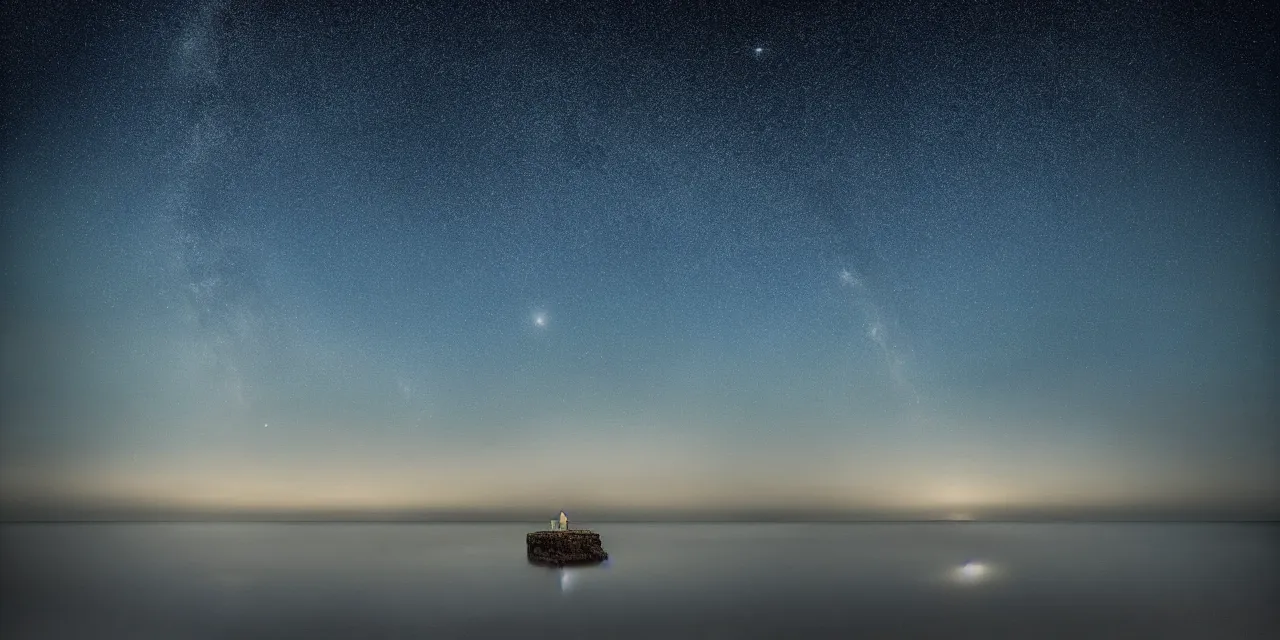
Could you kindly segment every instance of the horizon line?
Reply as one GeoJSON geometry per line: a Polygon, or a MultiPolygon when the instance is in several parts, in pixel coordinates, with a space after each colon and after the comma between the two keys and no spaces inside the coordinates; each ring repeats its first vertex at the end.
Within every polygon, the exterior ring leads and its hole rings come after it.
{"type": "MultiPolygon", "coordinates": [[[[594,518],[589,521],[578,521],[581,525],[602,524],[958,524],[1144,524],[1269,524],[1280,523],[1280,516],[1261,516],[1256,518],[1124,517],[1104,518],[1100,517],[982,518],[960,519],[934,518],[752,518],[663,519],[594,518]]],[[[526,518],[500,518],[478,519],[456,518],[339,518],[235,517],[179,517],[21,518],[13,519],[0,517],[0,525],[19,524],[212,524],[220,523],[235,524],[535,524],[543,521],[526,518]]]]}

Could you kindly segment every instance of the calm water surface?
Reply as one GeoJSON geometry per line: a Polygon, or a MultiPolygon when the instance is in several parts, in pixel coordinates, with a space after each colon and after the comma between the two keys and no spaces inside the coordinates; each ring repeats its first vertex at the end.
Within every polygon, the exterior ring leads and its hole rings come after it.
{"type": "Polygon", "coordinates": [[[1280,638],[1280,617],[1270,605],[1280,590],[1280,539],[1275,525],[1183,524],[596,524],[612,560],[599,568],[555,570],[527,564],[523,535],[538,524],[192,524],[3,525],[0,530],[0,638],[712,638],[858,637],[981,638],[1280,638]]]}

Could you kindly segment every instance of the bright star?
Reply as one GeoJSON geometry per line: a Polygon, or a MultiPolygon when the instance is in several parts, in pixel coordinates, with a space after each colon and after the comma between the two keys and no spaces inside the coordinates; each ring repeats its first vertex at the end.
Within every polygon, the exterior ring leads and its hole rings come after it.
{"type": "Polygon", "coordinates": [[[754,47],[752,51],[754,56],[758,57],[762,56],[765,50],[762,46],[754,47]]]}
{"type": "Polygon", "coordinates": [[[548,315],[544,312],[536,312],[533,317],[533,321],[535,325],[540,328],[547,326],[549,320],[548,315]]]}

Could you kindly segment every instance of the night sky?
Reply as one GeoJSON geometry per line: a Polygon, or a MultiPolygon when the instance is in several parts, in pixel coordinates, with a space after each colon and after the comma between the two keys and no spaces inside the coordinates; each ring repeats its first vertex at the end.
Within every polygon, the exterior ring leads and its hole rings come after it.
{"type": "Polygon", "coordinates": [[[145,508],[162,512],[504,510],[544,514],[799,509],[979,518],[1001,513],[1271,512],[1280,507],[1280,296],[1276,8],[1207,2],[674,3],[395,3],[395,9],[326,2],[91,3],[20,0],[4,6],[2,373],[0,392],[0,496],[9,517],[145,508]]]}

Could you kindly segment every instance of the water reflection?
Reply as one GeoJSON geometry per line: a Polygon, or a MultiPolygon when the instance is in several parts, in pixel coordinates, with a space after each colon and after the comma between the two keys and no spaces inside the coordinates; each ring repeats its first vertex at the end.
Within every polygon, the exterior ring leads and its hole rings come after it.
{"type": "Polygon", "coordinates": [[[599,563],[558,566],[532,560],[528,560],[528,564],[551,572],[556,576],[561,593],[567,593],[579,587],[584,579],[596,572],[606,570],[610,563],[610,559],[599,563]]]}
{"type": "Polygon", "coordinates": [[[214,584],[225,589],[232,590],[240,589],[249,586],[250,582],[252,581],[250,577],[244,575],[233,573],[218,573],[212,576],[214,584]]]}
{"type": "Polygon", "coordinates": [[[561,567],[525,566],[525,524],[463,525],[278,525],[201,523],[141,525],[13,525],[0,527],[0,638],[293,637],[314,640],[355,637],[537,637],[543,628],[559,637],[643,638],[930,637],[1044,637],[1069,626],[1074,638],[1280,638],[1273,606],[1279,556],[1273,526],[1205,525],[615,525],[607,532],[614,558],[609,564],[561,567]],[[1151,616],[1153,610],[1176,612],[1176,616],[1151,616]]]}
{"type": "Polygon", "coordinates": [[[988,580],[991,576],[992,571],[991,567],[988,563],[970,559],[952,569],[952,577],[953,581],[963,584],[974,584],[988,580]]]}

